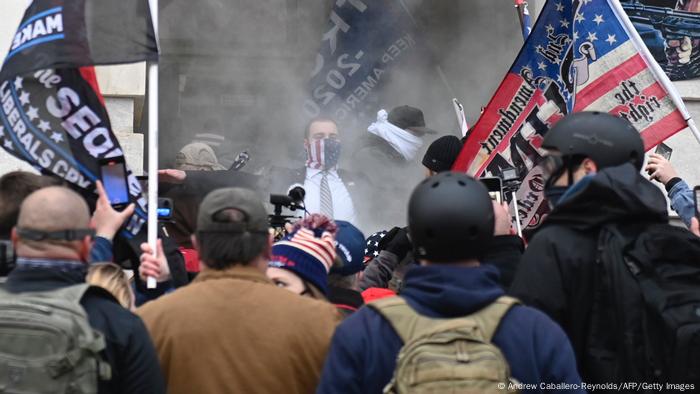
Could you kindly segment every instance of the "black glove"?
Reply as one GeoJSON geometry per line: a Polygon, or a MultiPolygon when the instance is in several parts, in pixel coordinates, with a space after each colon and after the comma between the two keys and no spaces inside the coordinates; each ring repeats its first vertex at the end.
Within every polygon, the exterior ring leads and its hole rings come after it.
{"type": "Polygon", "coordinates": [[[385,250],[394,254],[398,257],[399,261],[403,260],[406,256],[408,252],[412,249],[412,244],[408,237],[408,233],[406,228],[399,228],[398,230],[392,238],[387,244],[385,250]]]}

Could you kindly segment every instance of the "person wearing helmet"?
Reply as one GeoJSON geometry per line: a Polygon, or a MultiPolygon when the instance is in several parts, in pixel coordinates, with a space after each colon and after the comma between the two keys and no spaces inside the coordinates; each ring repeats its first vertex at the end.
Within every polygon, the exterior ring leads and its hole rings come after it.
{"type": "MultiPolygon", "coordinates": [[[[360,287],[364,290],[372,288],[388,288],[394,291],[400,291],[404,274],[410,265],[416,262],[411,252],[412,246],[408,236],[407,227],[395,227],[383,234],[380,240],[376,240],[376,254],[369,259],[360,282],[360,287]]],[[[515,272],[515,268],[522,254],[524,247],[522,239],[511,232],[511,220],[507,204],[499,205],[494,201],[494,210],[496,217],[495,236],[487,253],[484,257],[484,262],[494,265],[499,269],[501,285],[505,288],[509,287],[515,272]]],[[[446,135],[438,138],[430,144],[422,160],[425,176],[427,178],[443,172],[449,171],[458,157],[463,145],[458,137],[450,135],[446,135]]]]}
{"type": "MultiPolygon", "coordinates": [[[[611,223],[664,223],[668,222],[666,201],[661,191],[639,173],[644,159],[643,142],[638,132],[627,120],[604,113],[582,112],[568,115],[555,125],[546,135],[542,145],[548,152],[542,165],[546,179],[545,193],[553,209],[532,238],[521,260],[510,290],[510,294],[541,310],[557,321],[568,334],[578,358],[578,365],[585,382],[610,382],[608,371],[597,371],[592,366],[596,357],[592,355],[588,346],[593,331],[590,327],[595,285],[600,280],[596,275],[596,266],[599,236],[603,225],[611,223]]],[[[614,330],[604,329],[594,334],[601,343],[614,343],[614,330]]],[[[610,304],[599,303],[611,313],[610,304]]],[[[615,349],[608,349],[611,355],[615,349]]]]}
{"type": "MultiPolygon", "coordinates": [[[[414,190],[408,203],[408,226],[415,256],[420,265],[410,268],[405,277],[405,286],[400,296],[376,301],[349,316],[336,330],[324,367],[317,393],[379,393],[392,379],[397,362],[397,357],[404,343],[392,324],[384,316],[385,308],[378,306],[387,301],[403,300],[408,307],[400,318],[414,319],[416,315],[432,319],[446,319],[467,317],[495,303],[504,293],[499,285],[497,268],[479,264],[494,237],[495,215],[491,199],[485,186],[467,175],[454,172],[444,172],[424,180],[414,190]]],[[[568,383],[572,385],[581,383],[571,346],[565,334],[549,317],[534,309],[516,304],[507,309],[495,326],[491,342],[501,351],[513,377],[519,382],[536,385],[532,392],[544,392],[540,382],[568,383]]]]}

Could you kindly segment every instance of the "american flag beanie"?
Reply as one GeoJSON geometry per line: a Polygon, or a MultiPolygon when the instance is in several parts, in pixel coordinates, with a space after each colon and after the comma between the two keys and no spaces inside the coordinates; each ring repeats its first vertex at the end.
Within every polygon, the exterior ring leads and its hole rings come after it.
{"type": "Polygon", "coordinates": [[[333,235],[326,231],[314,230],[302,227],[273,245],[269,266],[279,268],[287,269],[293,272],[306,281],[314,285],[325,294],[327,294],[327,276],[336,256],[335,241],[333,235]]]}

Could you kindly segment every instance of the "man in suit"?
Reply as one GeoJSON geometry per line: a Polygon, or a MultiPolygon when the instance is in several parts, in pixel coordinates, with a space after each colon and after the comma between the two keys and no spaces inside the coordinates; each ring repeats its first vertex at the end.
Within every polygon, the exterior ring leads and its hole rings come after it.
{"type": "Polygon", "coordinates": [[[273,168],[270,172],[270,183],[269,190],[273,193],[285,193],[295,186],[302,186],[306,192],[304,203],[308,213],[320,213],[337,220],[344,220],[357,225],[364,220],[360,217],[363,212],[360,200],[362,186],[366,184],[365,179],[358,177],[347,171],[338,168],[338,162],[341,152],[341,143],[337,124],[332,118],[318,117],[310,121],[304,131],[304,145],[306,152],[306,158],[305,167],[296,169],[273,168]]]}

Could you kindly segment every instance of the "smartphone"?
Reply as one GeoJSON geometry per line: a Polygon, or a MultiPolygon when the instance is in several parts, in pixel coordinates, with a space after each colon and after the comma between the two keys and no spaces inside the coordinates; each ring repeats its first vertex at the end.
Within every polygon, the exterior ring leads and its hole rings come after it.
{"type": "Polygon", "coordinates": [[[503,192],[502,182],[501,178],[497,177],[487,177],[483,178],[480,178],[480,180],[487,188],[491,199],[497,201],[500,205],[504,201],[503,192]]]}
{"type": "Polygon", "coordinates": [[[698,220],[700,220],[700,186],[695,186],[693,190],[695,206],[695,215],[698,220]]]}
{"type": "Polygon", "coordinates": [[[666,160],[670,160],[672,149],[667,145],[663,143],[661,143],[655,148],[655,153],[660,155],[666,159],[666,160]]]}
{"type": "Polygon", "coordinates": [[[99,161],[100,171],[100,177],[111,204],[115,209],[123,209],[130,203],[125,158],[123,156],[107,159],[103,159],[99,161]]]}

